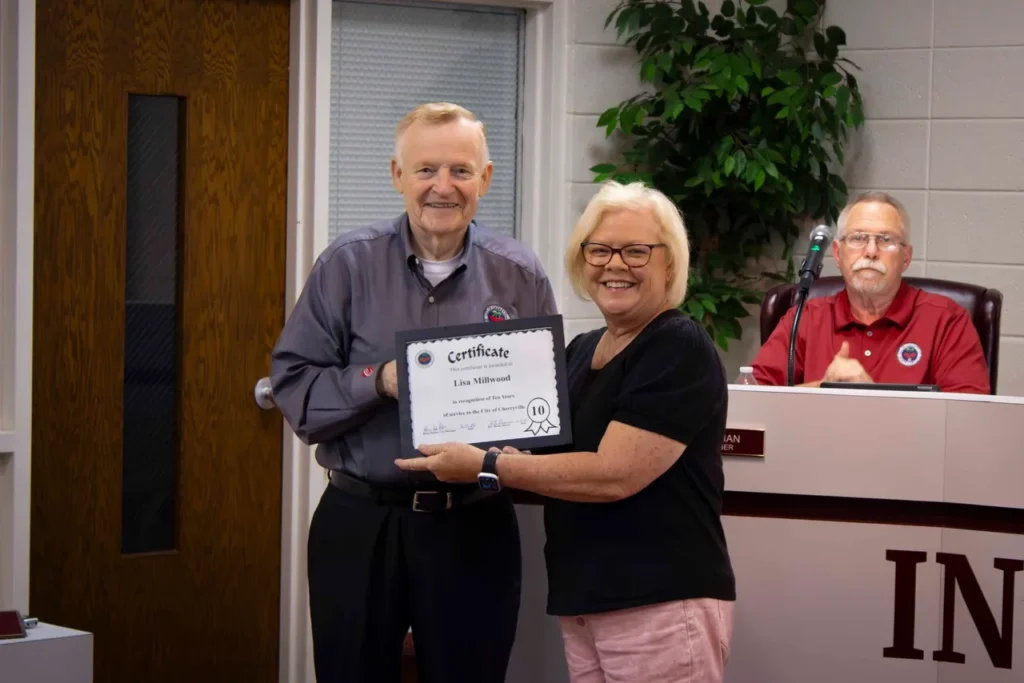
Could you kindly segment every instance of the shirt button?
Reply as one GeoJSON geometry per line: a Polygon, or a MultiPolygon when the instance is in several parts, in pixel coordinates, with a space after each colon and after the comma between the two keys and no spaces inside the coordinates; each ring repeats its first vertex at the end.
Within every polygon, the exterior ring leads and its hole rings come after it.
{"type": "Polygon", "coordinates": [[[871,337],[873,336],[873,332],[871,331],[867,331],[866,335],[869,337],[871,337]]]}
{"type": "Polygon", "coordinates": [[[434,296],[429,296],[428,298],[428,302],[430,303],[434,303],[435,299],[434,296]]]}
{"type": "Polygon", "coordinates": [[[865,350],[864,355],[868,357],[869,357],[872,355],[870,350],[865,350]]]}

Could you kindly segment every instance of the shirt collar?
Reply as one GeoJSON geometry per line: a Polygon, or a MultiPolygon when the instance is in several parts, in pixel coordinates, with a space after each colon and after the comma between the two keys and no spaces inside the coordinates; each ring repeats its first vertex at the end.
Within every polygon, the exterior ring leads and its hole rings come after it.
{"type": "MultiPolygon", "coordinates": [[[[902,280],[900,286],[890,306],[880,320],[886,320],[902,329],[909,323],[913,310],[915,289],[902,280]]],[[[864,324],[854,318],[852,312],[847,291],[845,289],[837,294],[834,302],[835,320],[835,330],[839,331],[850,326],[864,326],[864,324]]]]}
{"type": "MultiPolygon", "coordinates": [[[[399,228],[407,265],[414,270],[417,263],[417,257],[413,248],[411,229],[408,214],[404,213],[401,218],[399,228]]],[[[475,241],[476,223],[474,218],[470,223],[465,236],[464,246],[456,261],[456,269],[467,263],[470,253],[475,241]]]]}

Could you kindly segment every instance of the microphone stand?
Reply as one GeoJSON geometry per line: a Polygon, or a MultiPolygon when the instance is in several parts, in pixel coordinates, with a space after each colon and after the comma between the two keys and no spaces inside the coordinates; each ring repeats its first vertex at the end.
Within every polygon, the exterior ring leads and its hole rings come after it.
{"type": "Polygon", "coordinates": [[[796,308],[791,331],[789,346],[787,373],[787,386],[794,386],[795,357],[798,326],[800,322],[805,301],[808,295],[810,282],[805,284],[803,280],[800,284],[797,295],[796,308]]]}

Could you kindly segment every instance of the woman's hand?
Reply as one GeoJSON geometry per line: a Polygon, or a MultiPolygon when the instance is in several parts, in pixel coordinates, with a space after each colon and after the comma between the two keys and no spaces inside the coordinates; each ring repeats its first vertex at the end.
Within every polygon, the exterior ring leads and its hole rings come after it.
{"type": "Polygon", "coordinates": [[[444,443],[432,445],[422,445],[417,448],[425,457],[395,460],[399,468],[408,471],[428,471],[434,474],[439,481],[450,483],[475,483],[483,465],[484,450],[462,443],[444,443]]]}

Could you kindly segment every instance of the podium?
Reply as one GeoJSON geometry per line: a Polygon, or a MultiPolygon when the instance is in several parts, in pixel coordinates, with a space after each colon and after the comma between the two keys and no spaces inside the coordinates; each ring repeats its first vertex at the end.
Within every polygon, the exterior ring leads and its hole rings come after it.
{"type": "Polygon", "coordinates": [[[954,394],[731,386],[728,427],[763,432],[763,456],[724,455],[726,490],[724,525],[737,579],[738,602],[727,676],[728,683],[864,682],[937,683],[1024,682],[1024,398],[954,394]]]}

